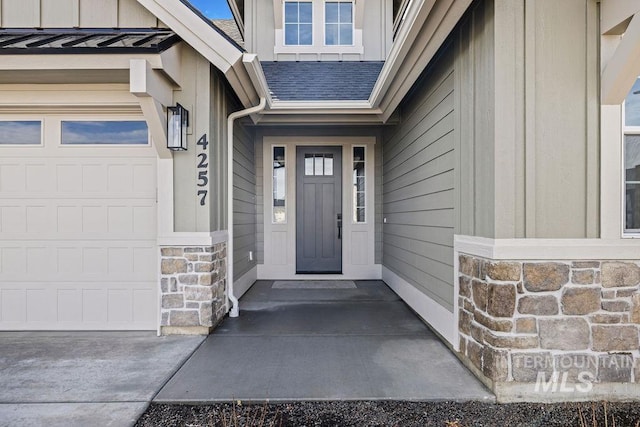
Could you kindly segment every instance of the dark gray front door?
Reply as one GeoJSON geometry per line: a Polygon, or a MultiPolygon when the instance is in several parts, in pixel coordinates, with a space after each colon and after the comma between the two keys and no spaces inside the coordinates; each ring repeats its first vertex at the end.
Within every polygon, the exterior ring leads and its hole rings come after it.
{"type": "Polygon", "coordinates": [[[296,212],[296,245],[297,273],[342,273],[342,188],[341,171],[342,148],[333,146],[325,147],[310,147],[297,147],[296,212]]]}

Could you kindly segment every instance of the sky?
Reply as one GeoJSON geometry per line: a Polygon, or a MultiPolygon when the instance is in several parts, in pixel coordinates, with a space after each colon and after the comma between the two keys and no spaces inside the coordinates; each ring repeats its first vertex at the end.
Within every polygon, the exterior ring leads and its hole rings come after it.
{"type": "Polygon", "coordinates": [[[198,9],[207,17],[211,19],[228,19],[232,18],[232,16],[226,0],[188,0],[192,5],[198,9]]]}

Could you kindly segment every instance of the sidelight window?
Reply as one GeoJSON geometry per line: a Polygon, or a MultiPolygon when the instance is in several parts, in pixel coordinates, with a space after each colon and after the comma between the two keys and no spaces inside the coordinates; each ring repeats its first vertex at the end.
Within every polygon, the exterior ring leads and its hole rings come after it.
{"type": "Polygon", "coordinates": [[[355,223],[366,223],[365,208],[366,193],[365,188],[365,147],[353,147],[353,211],[354,215],[353,219],[355,223]]]}
{"type": "Polygon", "coordinates": [[[280,224],[286,222],[286,174],[285,151],[285,147],[277,146],[273,148],[273,218],[272,216],[273,223],[280,224]]]}

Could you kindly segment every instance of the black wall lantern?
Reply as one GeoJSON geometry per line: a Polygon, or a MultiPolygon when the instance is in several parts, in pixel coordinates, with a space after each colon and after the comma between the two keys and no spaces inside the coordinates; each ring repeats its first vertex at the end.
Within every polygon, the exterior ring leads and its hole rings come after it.
{"type": "Polygon", "coordinates": [[[168,125],[167,134],[167,148],[176,151],[182,151],[187,150],[187,130],[189,123],[188,117],[190,113],[184,107],[177,103],[175,107],[167,107],[167,127],[168,125]]]}

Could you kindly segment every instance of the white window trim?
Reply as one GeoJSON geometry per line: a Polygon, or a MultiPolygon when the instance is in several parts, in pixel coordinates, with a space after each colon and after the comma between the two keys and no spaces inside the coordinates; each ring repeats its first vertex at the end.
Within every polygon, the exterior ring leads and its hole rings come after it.
{"type": "Polygon", "coordinates": [[[274,54],[313,55],[331,54],[338,55],[347,54],[364,56],[363,35],[363,24],[364,4],[360,4],[353,0],[353,26],[353,45],[325,45],[324,12],[325,0],[307,0],[313,3],[312,17],[313,21],[312,26],[313,32],[312,41],[312,45],[285,45],[285,30],[284,26],[285,16],[285,11],[284,4],[288,0],[280,0],[280,8],[274,8],[274,11],[280,10],[274,14],[275,38],[274,54]]]}
{"type": "Polygon", "coordinates": [[[355,42],[355,12],[356,6],[354,0],[325,0],[323,6],[323,36],[322,40],[325,47],[353,47],[355,42]],[[351,24],[352,40],[352,44],[340,44],[332,45],[326,44],[326,25],[327,23],[326,18],[326,3],[351,3],[352,7],[352,20],[351,24]]]}

